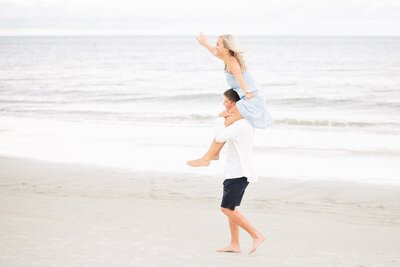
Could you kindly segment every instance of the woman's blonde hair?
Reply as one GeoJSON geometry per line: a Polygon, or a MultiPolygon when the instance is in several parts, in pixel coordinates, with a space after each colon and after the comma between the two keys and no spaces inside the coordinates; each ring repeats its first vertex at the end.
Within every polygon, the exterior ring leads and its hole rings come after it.
{"type": "MultiPolygon", "coordinates": [[[[233,35],[228,35],[222,35],[218,36],[218,38],[222,38],[225,49],[226,47],[229,51],[230,55],[235,57],[238,61],[241,68],[242,72],[246,71],[247,69],[246,63],[245,63],[243,55],[244,51],[239,48],[236,43],[235,38],[233,35]]],[[[225,63],[225,70],[227,66],[225,63]]]]}

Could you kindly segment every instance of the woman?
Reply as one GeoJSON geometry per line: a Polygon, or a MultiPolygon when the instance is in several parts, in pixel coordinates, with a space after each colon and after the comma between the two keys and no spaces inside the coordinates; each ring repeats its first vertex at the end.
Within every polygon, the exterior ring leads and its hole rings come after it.
{"type": "MultiPolygon", "coordinates": [[[[236,46],[235,39],[232,35],[223,35],[219,36],[215,47],[210,45],[202,32],[197,38],[199,43],[210,51],[216,57],[224,61],[224,71],[227,82],[238,94],[241,99],[227,112],[223,112],[219,115],[225,117],[225,126],[229,126],[236,121],[242,119],[246,119],[254,128],[264,129],[268,127],[273,123],[273,119],[267,110],[264,97],[256,86],[254,81],[248,70],[243,57],[243,52],[236,46]]],[[[217,160],[219,157],[219,153],[224,144],[219,144],[214,139],[209,149],[201,158],[187,162],[187,164],[193,167],[208,166],[211,160],[217,160]]]]}

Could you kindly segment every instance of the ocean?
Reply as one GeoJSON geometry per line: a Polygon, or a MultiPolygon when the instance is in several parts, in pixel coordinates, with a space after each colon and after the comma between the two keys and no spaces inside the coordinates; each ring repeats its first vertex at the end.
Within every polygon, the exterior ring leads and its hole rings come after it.
{"type": "MultiPolygon", "coordinates": [[[[199,44],[194,36],[62,36],[0,37],[0,154],[4,156],[28,157],[44,160],[110,165],[130,170],[201,174],[210,174],[221,178],[223,171],[223,158],[208,168],[192,168],[185,165],[186,160],[198,158],[207,148],[212,139],[215,116],[223,109],[223,92],[229,88],[223,72],[224,64],[199,44]]],[[[245,58],[251,74],[266,97],[267,106],[275,122],[266,130],[256,130],[255,147],[257,173],[261,178],[345,180],[366,183],[400,183],[400,37],[311,37],[237,36],[238,43],[245,51],[245,58]]],[[[216,43],[216,36],[209,36],[210,43],[216,43]]]]}

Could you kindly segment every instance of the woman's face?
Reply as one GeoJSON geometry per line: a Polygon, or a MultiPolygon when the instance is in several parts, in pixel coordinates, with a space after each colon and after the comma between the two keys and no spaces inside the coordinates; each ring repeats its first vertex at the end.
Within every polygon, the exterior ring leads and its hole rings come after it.
{"type": "Polygon", "coordinates": [[[218,55],[222,55],[228,50],[224,47],[222,38],[218,38],[215,49],[216,49],[218,55]]]}

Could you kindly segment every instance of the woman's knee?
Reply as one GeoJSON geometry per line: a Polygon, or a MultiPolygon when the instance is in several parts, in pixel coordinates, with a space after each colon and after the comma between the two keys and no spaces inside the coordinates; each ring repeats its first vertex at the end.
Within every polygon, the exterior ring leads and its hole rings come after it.
{"type": "Polygon", "coordinates": [[[236,114],[231,116],[230,116],[225,119],[224,125],[227,126],[231,125],[232,124],[236,121],[240,119],[239,118],[236,114]]]}
{"type": "Polygon", "coordinates": [[[243,118],[243,117],[237,108],[235,104],[233,107],[228,110],[229,111],[227,112],[232,114],[239,119],[243,118]]]}
{"type": "Polygon", "coordinates": [[[238,109],[237,109],[236,105],[233,105],[228,111],[228,113],[238,113],[238,109]]]}

